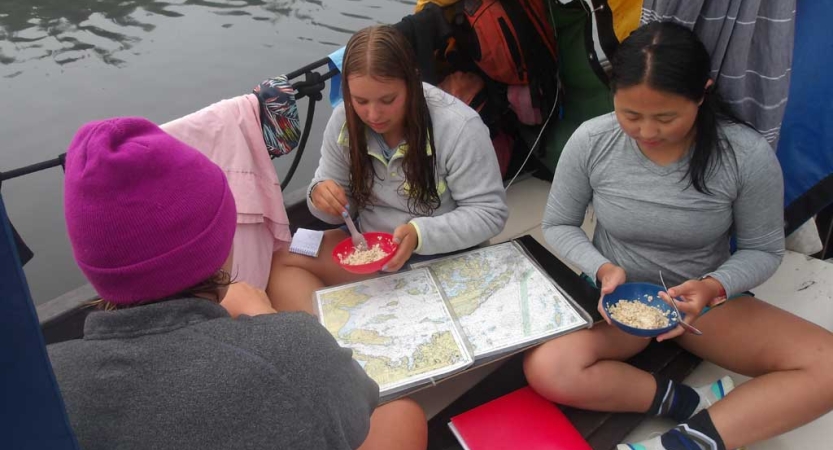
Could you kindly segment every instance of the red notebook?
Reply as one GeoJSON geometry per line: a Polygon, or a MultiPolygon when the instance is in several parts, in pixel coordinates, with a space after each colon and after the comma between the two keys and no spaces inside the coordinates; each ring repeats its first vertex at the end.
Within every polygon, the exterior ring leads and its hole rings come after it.
{"type": "Polygon", "coordinates": [[[556,405],[543,398],[527,386],[468,411],[452,418],[449,426],[458,440],[466,450],[518,450],[593,450],[556,405]]]}

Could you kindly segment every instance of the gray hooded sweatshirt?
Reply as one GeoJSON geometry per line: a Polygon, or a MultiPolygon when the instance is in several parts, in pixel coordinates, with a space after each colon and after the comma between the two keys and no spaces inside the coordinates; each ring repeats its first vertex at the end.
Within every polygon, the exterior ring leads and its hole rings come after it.
{"type": "MultiPolygon", "coordinates": [[[[372,157],[375,174],[372,191],[374,204],[359,212],[361,232],[376,231],[392,233],[397,226],[411,222],[417,230],[420,239],[415,253],[425,255],[450,252],[474,246],[497,235],[502,231],[508,217],[508,209],[495,151],[490,139],[488,130],[476,112],[454,97],[431,85],[423,84],[433,126],[437,168],[436,184],[442,205],[429,217],[417,217],[408,211],[407,184],[405,180],[402,163],[408,145],[402,144],[387,162],[379,143],[374,139],[367,138],[368,152],[372,157]]],[[[330,178],[344,188],[352,207],[353,202],[349,194],[349,151],[345,109],[343,103],[334,110],[325,130],[319,165],[307,193],[319,182],[330,178]]],[[[308,194],[308,206],[313,215],[329,224],[343,224],[343,218],[326,214],[313,205],[308,194]]]]}

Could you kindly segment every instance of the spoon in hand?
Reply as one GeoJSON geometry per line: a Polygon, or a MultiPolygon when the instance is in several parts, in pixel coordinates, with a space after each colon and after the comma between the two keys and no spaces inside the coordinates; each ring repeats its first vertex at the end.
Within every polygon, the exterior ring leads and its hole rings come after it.
{"type": "Polygon", "coordinates": [[[347,211],[342,212],[342,216],[350,232],[353,245],[356,251],[365,251],[369,248],[366,240],[364,236],[360,233],[359,233],[347,211]]]}
{"type": "MultiPolygon", "coordinates": [[[[703,334],[702,332],[693,326],[685,322],[676,304],[676,300],[672,297],[670,302],[677,315],[678,323],[687,331],[699,336],[703,334]]],[[[659,272],[660,280],[665,291],[670,297],[670,294],[668,294],[668,289],[663,279],[661,269],[659,272]]]]}

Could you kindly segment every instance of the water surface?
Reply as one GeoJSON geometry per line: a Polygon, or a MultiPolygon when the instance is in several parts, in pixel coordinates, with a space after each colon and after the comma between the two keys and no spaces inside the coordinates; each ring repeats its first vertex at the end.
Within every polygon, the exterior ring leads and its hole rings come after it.
{"type": "MultiPolygon", "coordinates": [[[[77,128],[87,121],[122,115],[139,115],[161,124],[199,109],[221,99],[247,93],[263,79],[288,72],[325,56],[345,44],[352,32],[376,23],[394,23],[412,11],[414,2],[403,0],[175,0],[1,0],[0,9],[0,171],[51,159],[63,152],[77,128]]],[[[35,302],[41,303],[86,283],[73,261],[65,230],[62,203],[63,176],[58,168],[3,183],[2,194],[13,223],[37,256],[24,267],[35,302]]],[[[323,129],[331,110],[327,102],[319,102],[305,157],[287,191],[303,188],[315,169],[323,129]]],[[[289,156],[275,162],[280,177],[289,169],[289,156]]],[[[307,105],[304,99],[300,113],[303,119],[307,105]]]]}

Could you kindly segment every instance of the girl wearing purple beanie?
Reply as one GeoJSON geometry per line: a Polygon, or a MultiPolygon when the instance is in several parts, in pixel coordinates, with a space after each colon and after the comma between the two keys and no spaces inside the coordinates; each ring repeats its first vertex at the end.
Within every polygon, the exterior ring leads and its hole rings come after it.
{"type": "MultiPolygon", "coordinates": [[[[358,217],[360,230],[393,233],[398,249],[382,271],[397,271],[407,262],[470,248],[490,239],[502,231],[508,216],[505,194],[498,164],[488,131],[477,112],[441,89],[421,82],[413,49],[405,36],[391,26],[374,26],[358,31],[348,42],[343,59],[342,80],[343,103],[335,108],[324,133],[319,165],[308,189],[308,206],[312,214],[324,222],[341,226],[345,213],[358,217]]],[[[326,232],[317,258],[290,253],[286,250],[275,252],[267,291],[276,309],[312,311],[312,293],[322,287],[356,280],[363,277],[343,271],[330,257],[333,246],[350,235],[343,230],[335,229],[326,232]]]]}
{"type": "Polygon", "coordinates": [[[229,274],[236,217],[234,200],[223,172],[202,154],[170,136],[149,121],[139,118],[119,118],[86,124],[78,131],[67,152],[64,214],[76,262],[102,298],[86,319],[83,339],[49,345],[48,351],[72,427],[85,450],[165,448],[188,449],[323,449],[424,448],[426,439],[425,417],[413,401],[396,401],[378,408],[378,387],[315,319],[306,313],[275,313],[265,293],[244,284],[233,284],[229,274]]]}

